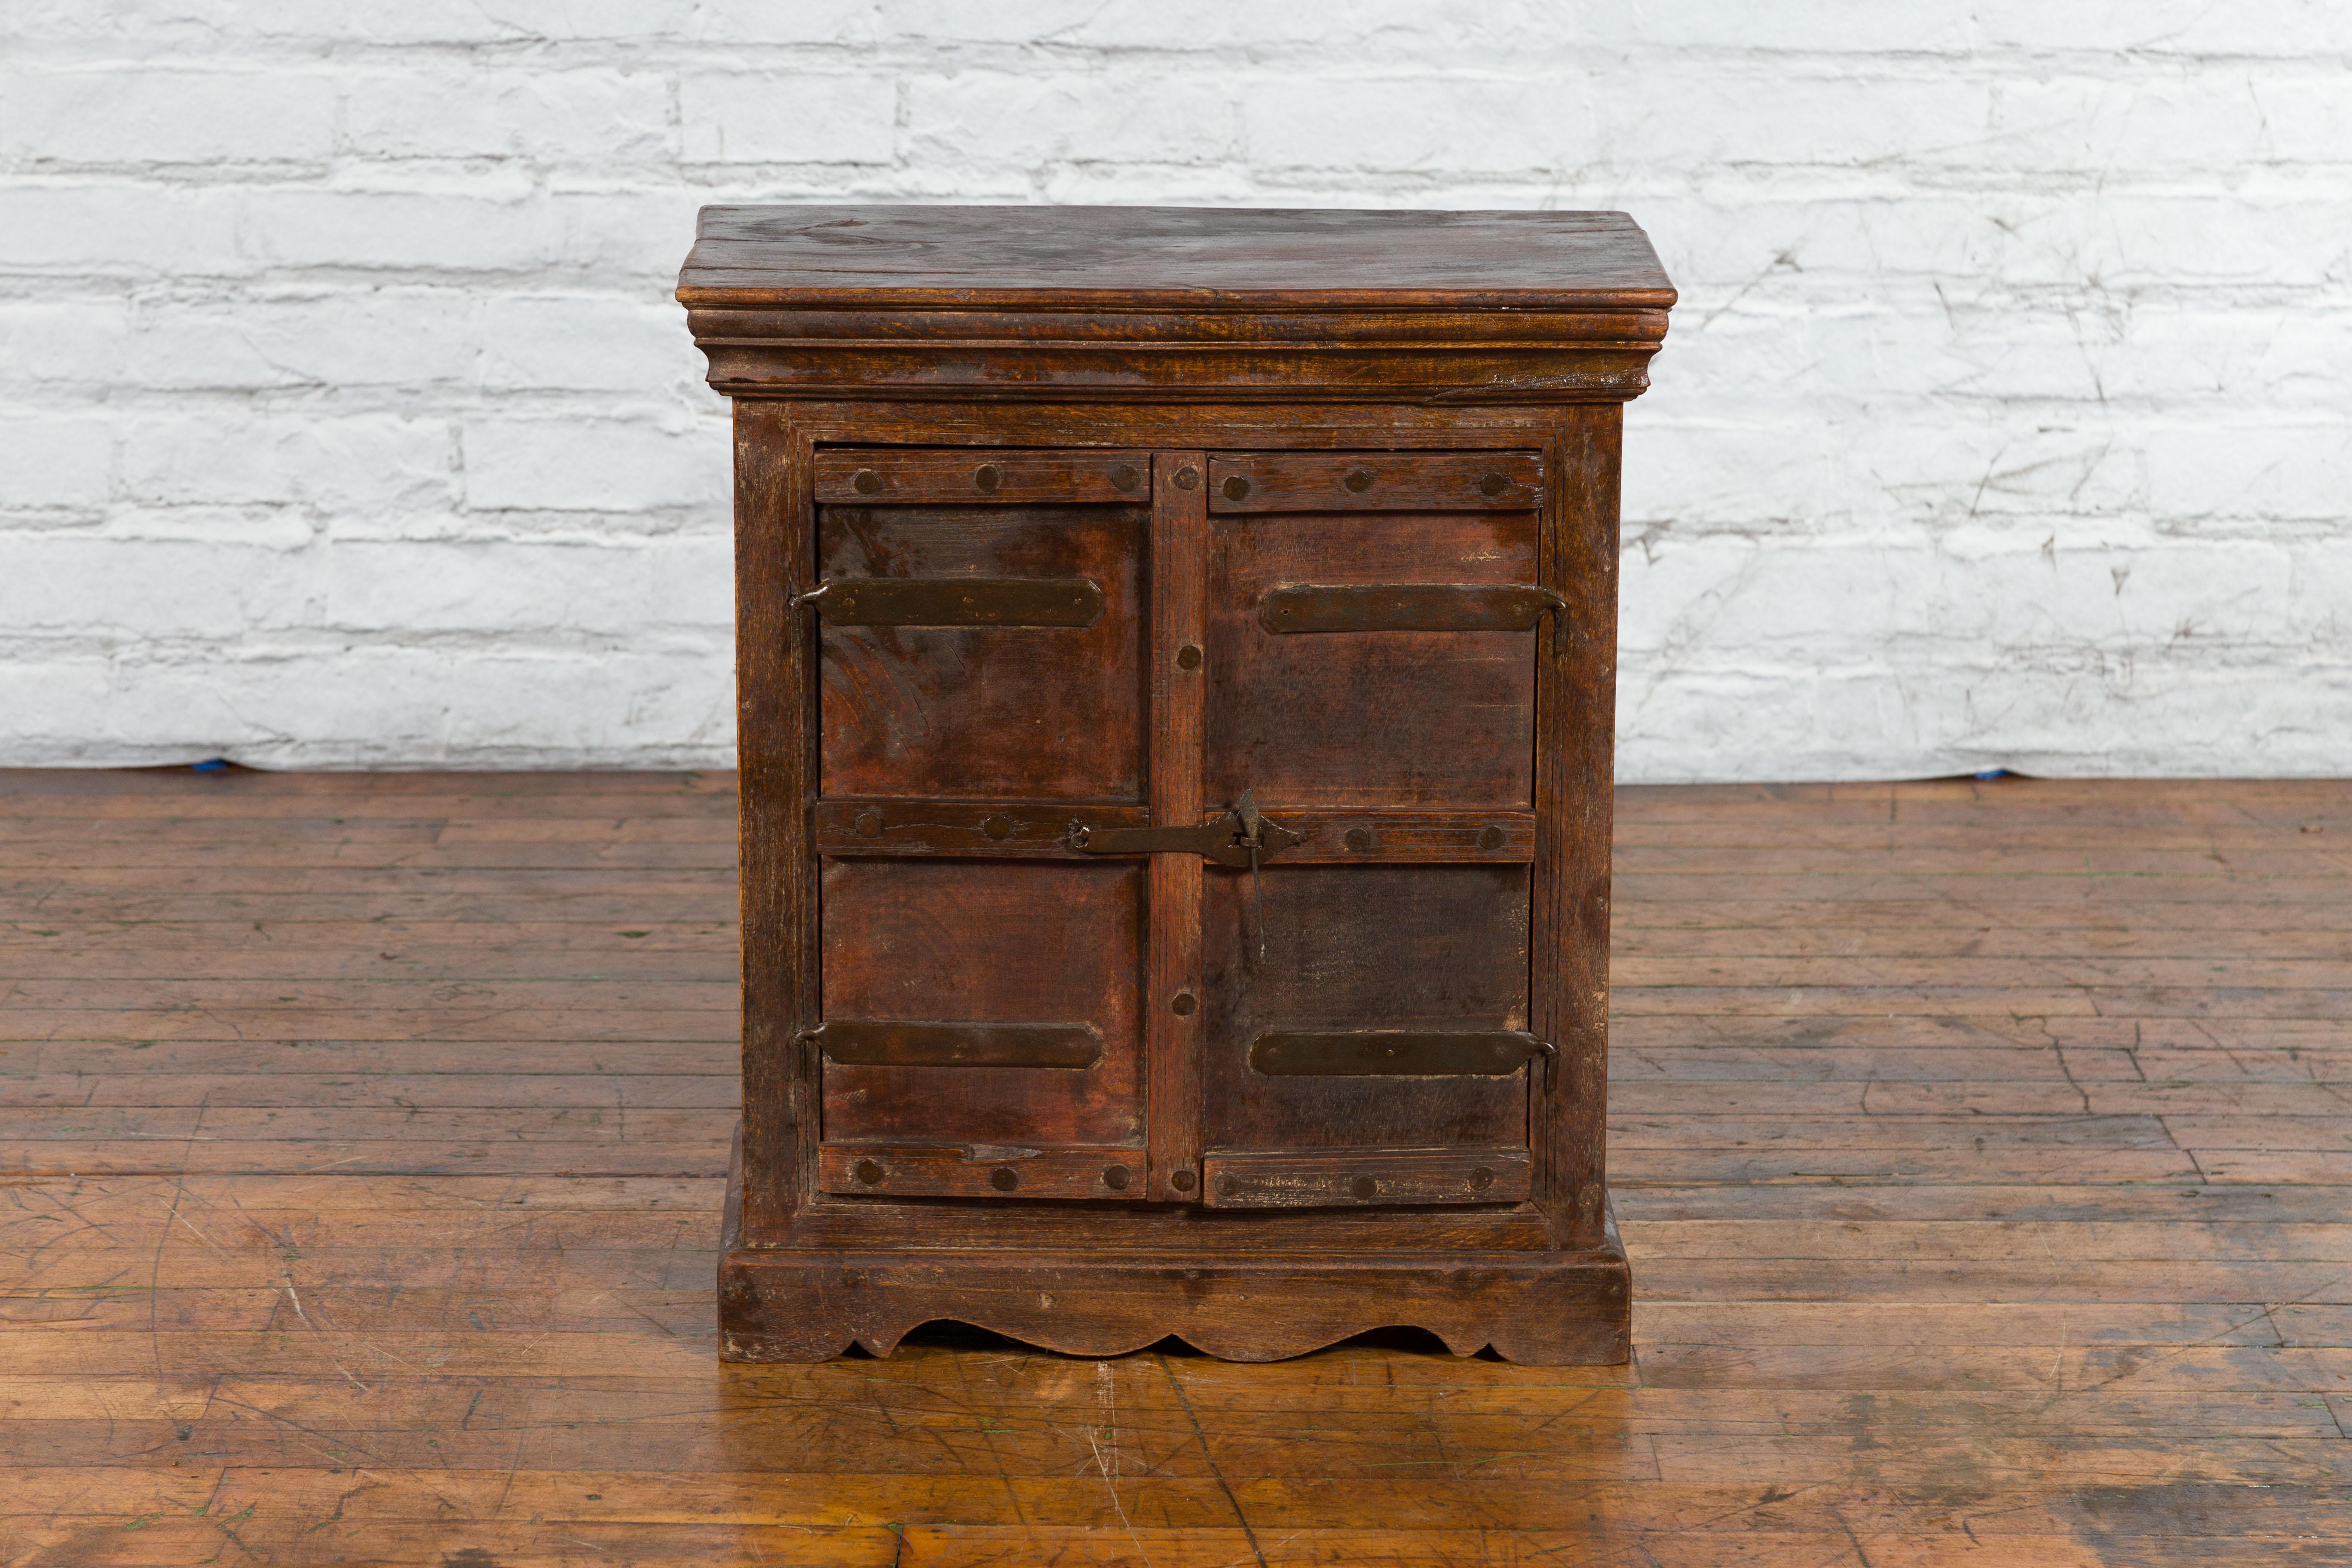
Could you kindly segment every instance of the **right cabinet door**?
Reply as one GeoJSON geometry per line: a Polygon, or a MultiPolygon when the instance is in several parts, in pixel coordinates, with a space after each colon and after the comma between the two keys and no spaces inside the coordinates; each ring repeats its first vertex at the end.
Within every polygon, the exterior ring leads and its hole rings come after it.
{"type": "Polygon", "coordinates": [[[1537,639],[1554,636],[1557,599],[1538,585],[1538,532],[1545,475],[1536,452],[1214,454],[1208,466],[1202,797],[1207,811],[1256,809],[1298,841],[1275,834],[1258,868],[1206,866],[1202,896],[1202,1201],[1216,1208],[1515,1203],[1528,1195],[1530,1081],[1546,1071],[1551,1047],[1528,1033],[1537,639]]]}

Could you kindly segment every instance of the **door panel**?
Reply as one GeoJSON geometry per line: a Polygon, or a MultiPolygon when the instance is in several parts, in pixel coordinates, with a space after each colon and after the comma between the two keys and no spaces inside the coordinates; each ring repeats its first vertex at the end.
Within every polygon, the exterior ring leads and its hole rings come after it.
{"type": "Polygon", "coordinates": [[[1525,810],[1532,802],[1534,633],[1528,630],[1279,632],[1268,626],[1267,595],[1300,584],[1529,584],[1537,568],[1533,512],[1256,512],[1211,517],[1207,645],[1206,785],[1211,801],[1233,801],[1247,787],[1262,806],[1312,805],[1370,809],[1424,806],[1525,810]]]}
{"type": "Polygon", "coordinates": [[[1498,1076],[1272,1076],[1251,1067],[1251,1046],[1268,1032],[1310,1030],[1525,1030],[1528,1012],[1528,868],[1525,864],[1287,866],[1276,862],[1262,870],[1264,957],[1260,956],[1257,902],[1248,872],[1210,868],[1203,900],[1204,995],[1203,1144],[1217,1152],[1527,1146],[1527,1068],[1498,1076]]]}
{"type": "Polygon", "coordinates": [[[822,993],[826,1030],[843,1029],[845,1062],[824,1049],[823,1127],[825,1143],[999,1144],[1027,1149],[1139,1143],[1141,1133],[1139,974],[1142,953],[1144,862],[1010,861],[896,858],[828,859],[822,886],[822,993]],[[882,1020],[941,1026],[924,1031],[863,1028],[882,1020]],[[974,1027],[992,1024],[1046,1026],[1024,1032],[974,1027]],[[1089,1065],[1020,1066],[1025,1058],[1089,1065]],[[1097,1050],[1073,1048],[1090,1031],[1097,1050]]]}
{"type": "Polygon", "coordinates": [[[1108,823],[1143,820],[1148,454],[849,447],[819,453],[815,472],[817,583],[800,606],[820,623],[821,795],[812,812],[823,868],[820,896],[819,1186],[863,1195],[1114,1199],[1142,1188],[1145,862],[1083,859],[1065,843],[1072,802],[1108,823]]]}
{"type": "MultiPolygon", "coordinates": [[[[822,778],[826,795],[1130,801],[1144,799],[1143,552],[1150,511],[1139,503],[1071,504],[1002,503],[820,506],[818,535],[820,578],[861,617],[929,619],[936,624],[845,624],[823,621],[822,778]],[[966,612],[940,603],[940,584],[1043,584],[966,612]],[[1003,614],[1018,624],[938,625],[939,619],[1003,614]],[[894,592],[859,604],[856,584],[884,579],[894,592]]],[[[863,472],[891,474],[895,489],[914,484],[878,457],[863,472]]]]}

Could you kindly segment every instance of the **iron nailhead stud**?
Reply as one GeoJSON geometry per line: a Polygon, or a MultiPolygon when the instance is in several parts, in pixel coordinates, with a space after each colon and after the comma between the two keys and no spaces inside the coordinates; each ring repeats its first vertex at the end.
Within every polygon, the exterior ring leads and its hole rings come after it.
{"type": "Polygon", "coordinates": [[[1190,490],[1197,487],[1200,481],[1200,476],[1197,468],[1189,465],[1176,469],[1170,481],[1179,489],[1190,490]]]}
{"type": "Polygon", "coordinates": [[[1498,473],[1488,473],[1478,479],[1477,488],[1482,494],[1491,498],[1499,496],[1507,487],[1508,482],[1505,475],[1498,473]]]}
{"type": "Polygon", "coordinates": [[[1378,1185],[1375,1180],[1369,1176],[1359,1176],[1351,1184],[1350,1190],[1354,1196],[1360,1200],[1368,1200],[1375,1196],[1378,1191],[1378,1185]]]}
{"type": "Polygon", "coordinates": [[[1180,668],[1190,670],[1198,668],[1202,661],[1202,652],[1197,646],[1187,644],[1181,647],[1176,656],[1176,663],[1180,668]]]}
{"type": "Polygon", "coordinates": [[[1188,1170],[1180,1170],[1170,1173],[1169,1182],[1171,1186],[1178,1192],[1191,1192],[1194,1186],[1196,1179],[1193,1173],[1188,1170]]]}
{"type": "Polygon", "coordinates": [[[853,1173],[860,1183],[868,1185],[878,1184],[884,1178],[886,1173],[878,1163],[870,1160],[862,1160],[856,1164],[853,1173]]]}
{"type": "Polygon", "coordinates": [[[982,465],[974,473],[974,487],[983,492],[994,492],[999,487],[1002,479],[999,469],[993,465],[982,465]]]}
{"type": "Polygon", "coordinates": [[[989,1179],[992,1187],[998,1191],[1008,1192],[1015,1190],[1020,1185],[1020,1177],[1017,1172],[1009,1167],[999,1167],[992,1171],[989,1179]]]}
{"type": "Polygon", "coordinates": [[[869,469],[860,469],[853,477],[853,488],[857,493],[870,495],[877,492],[881,487],[878,475],[869,469]]]}
{"type": "Polygon", "coordinates": [[[1227,500],[1239,500],[1246,497],[1251,488],[1248,479],[1237,475],[1224,480],[1221,489],[1227,500]]]}
{"type": "Polygon", "coordinates": [[[1176,993],[1171,1003],[1171,1012],[1180,1016],[1190,1016],[1196,1010],[1198,1004],[1196,996],[1188,991],[1176,993]]]}

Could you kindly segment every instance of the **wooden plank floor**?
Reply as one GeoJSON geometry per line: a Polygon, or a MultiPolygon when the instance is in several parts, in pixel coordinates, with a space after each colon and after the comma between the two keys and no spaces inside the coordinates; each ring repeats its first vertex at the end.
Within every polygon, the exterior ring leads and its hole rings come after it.
{"type": "Polygon", "coordinates": [[[716,1363],[710,1276],[735,1085],[732,799],[724,775],[303,776],[163,772],[0,774],[0,1153],[6,1183],[0,1563],[866,1564],[1855,1564],[2352,1563],[2352,784],[1997,783],[1628,791],[1620,799],[1612,1173],[1637,1285],[1633,1365],[1564,1371],[1455,1360],[1402,1335],[1259,1367],[1156,1351],[1097,1363],[943,1331],[888,1361],[758,1369],[716,1363]]]}

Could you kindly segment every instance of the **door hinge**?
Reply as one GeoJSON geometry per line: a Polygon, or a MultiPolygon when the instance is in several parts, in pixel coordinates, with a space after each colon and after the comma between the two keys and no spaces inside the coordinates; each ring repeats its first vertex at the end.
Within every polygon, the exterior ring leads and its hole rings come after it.
{"type": "Polygon", "coordinates": [[[1556,1089],[1559,1053],[1555,1044],[1520,1030],[1370,1030],[1344,1031],[1277,1031],[1260,1034],[1252,1045],[1249,1059],[1253,1070],[1266,1076],[1507,1076],[1534,1059],[1543,1062],[1546,1091],[1556,1089]]]}
{"type": "Polygon", "coordinates": [[[1553,618],[1553,652],[1566,652],[1570,605],[1562,595],[1536,584],[1357,584],[1283,585],[1268,592],[1260,603],[1260,622],[1269,633],[1292,635],[1388,631],[1450,632],[1522,631],[1536,627],[1547,615],[1553,618]]]}
{"type": "Polygon", "coordinates": [[[1099,623],[1105,609],[1105,593],[1094,579],[1082,578],[829,578],[790,596],[793,606],[814,605],[827,626],[1087,629],[1099,623]]]}

